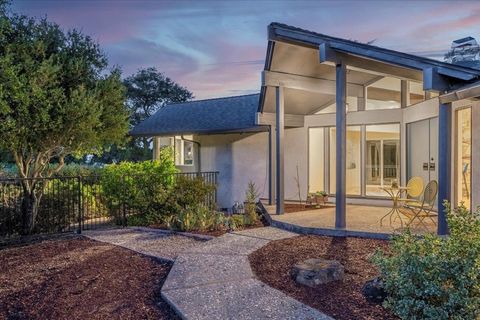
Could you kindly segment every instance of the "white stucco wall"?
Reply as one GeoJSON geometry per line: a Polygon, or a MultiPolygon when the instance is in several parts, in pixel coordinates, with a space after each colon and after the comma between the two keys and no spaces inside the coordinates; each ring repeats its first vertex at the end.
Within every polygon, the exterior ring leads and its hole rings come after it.
{"type": "Polygon", "coordinates": [[[200,142],[201,158],[201,171],[218,171],[218,205],[222,208],[229,208],[233,205],[235,201],[244,201],[246,188],[249,181],[253,181],[256,185],[259,191],[261,197],[268,197],[268,133],[263,132],[254,134],[237,134],[215,135],[196,136],[195,140],[200,142]]]}

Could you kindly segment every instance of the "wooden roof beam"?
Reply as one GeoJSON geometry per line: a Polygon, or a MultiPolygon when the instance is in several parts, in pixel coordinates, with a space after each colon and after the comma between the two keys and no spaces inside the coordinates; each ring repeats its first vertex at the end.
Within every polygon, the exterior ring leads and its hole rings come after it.
{"type": "MultiPolygon", "coordinates": [[[[264,70],[262,73],[262,86],[271,86],[276,87],[281,86],[288,88],[313,92],[324,94],[335,95],[336,89],[336,84],[335,80],[331,80],[284,73],[264,70]]],[[[347,83],[347,91],[349,96],[364,97],[364,92],[363,85],[351,83],[347,83]]]]}

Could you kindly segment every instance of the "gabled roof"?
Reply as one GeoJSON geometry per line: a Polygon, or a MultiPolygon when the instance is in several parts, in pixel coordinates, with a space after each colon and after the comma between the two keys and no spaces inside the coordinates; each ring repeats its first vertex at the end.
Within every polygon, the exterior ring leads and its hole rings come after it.
{"type": "Polygon", "coordinates": [[[256,113],[258,106],[259,94],[251,94],[249,95],[237,96],[193,101],[181,103],[169,104],[159,110],[153,115],[134,127],[130,134],[134,136],[158,136],[186,134],[203,134],[224,133],[264,131],[264,127],[256,125],[255,121],[256,113]]]}
{"type": "Polygon", "coordinates": [[[435,67],[440,69],[440,74],[464,80],[480,79],[480,71],[472,68],[460,66],[427,58],[405,53],[358,42],[334,37],[303,29],[276,22],[269,24],[269,39],[291,42],[301,43],[317,47],[321,44],[328,42],[332,49],[354,55],[384,62],[391,64],[413,69],[422,70],[435,67]]]}

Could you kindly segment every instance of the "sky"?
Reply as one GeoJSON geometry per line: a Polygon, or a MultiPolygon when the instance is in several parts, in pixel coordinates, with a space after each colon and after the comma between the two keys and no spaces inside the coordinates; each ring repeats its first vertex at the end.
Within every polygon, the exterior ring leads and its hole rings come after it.
{"type": "Polygon", "coordinates": [[[39,17],[46,17],[66,30],[76,28],[96,39],[108,57],[110,64],[120,66],[124,76],[131,75],[139,69],[153,66],[178,83],[193,92],[196,99],[237,95],[258,92],[260,84],[260,73],[263,68],[267,43],[267,25],[272,22],[279,22],[337,37],[365,42],[374,40],[375,45],[395,50],[416,54],[441,60],[453,40],[467,36],[477,37],[480,42],[480,1],[324,1],[194,1],[88,0],[14,0],[10,9],[14,12],[39,17]]]}

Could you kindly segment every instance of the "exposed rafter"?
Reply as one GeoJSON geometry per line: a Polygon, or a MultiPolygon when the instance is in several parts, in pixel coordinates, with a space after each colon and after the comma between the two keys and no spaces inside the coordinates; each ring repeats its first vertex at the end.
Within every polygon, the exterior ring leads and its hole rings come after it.
{"type": "MultiPolygon", "coordinates": [[[[315,92],[324,94],[335,95],[336,85],[335,80],[322,79],[278,72],[268,71],[262,71],[262,86],[271,86],[276,87],[280,86],[293,89],[315,92]]],[[[348,83],[347,86],[347,91],[349,96],[363,97],[364,94],[363,85],[348,83]]]]}

